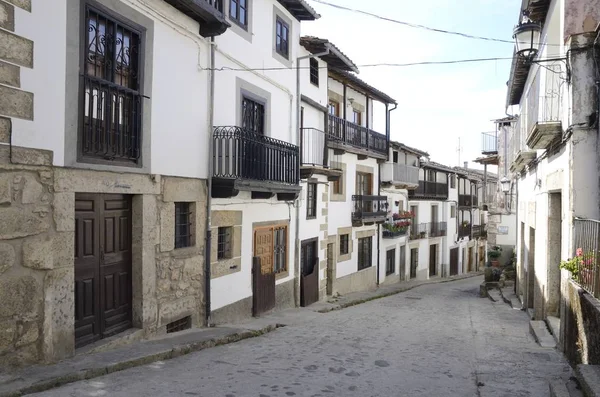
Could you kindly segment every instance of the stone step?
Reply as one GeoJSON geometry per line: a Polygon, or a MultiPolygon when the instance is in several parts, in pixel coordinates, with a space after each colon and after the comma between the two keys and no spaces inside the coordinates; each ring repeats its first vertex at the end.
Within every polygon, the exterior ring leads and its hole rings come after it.
{"type": "Polygon", "coordinates": [[[583,393],[586,397],[600,397],[600,366],[596,365],[578,365],[576,368],[576,372],[577,378],[581,386],[583,393]]]}
{"type": "Polygon", "coordinates": [[[560,323],[560,319],[557,317],[552,316],[548,316],[546,320],[546,324],[547,324],[549,330],[554,338],[555,341],[558,346],[559,341],[560,323]]]}
{"type": "Polygon", "coordinates": [[[585,397],[582,391],[578,389],[577,383],[572,379],[566,383],[561,379],[557,379],[549,382],[550,397],[585,397]]]}
{"type": "Polygon", "coordinates": [[[541,347],[552,348],[556,348],[556,343],[553,337],[548,330],[545,321],[535,321],[533,320],[529,322],[530,326],[530,331],[538,343],[541,347]]]}

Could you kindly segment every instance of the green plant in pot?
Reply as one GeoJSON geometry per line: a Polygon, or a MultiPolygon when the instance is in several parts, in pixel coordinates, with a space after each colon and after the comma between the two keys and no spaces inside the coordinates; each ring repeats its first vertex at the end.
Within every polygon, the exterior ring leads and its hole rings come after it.
{"type": "Polygon", "coordinates": [[[493,267],[498,267],[499,265],[499,259],[501,255],[501,252],[498,250],[490,250],[488,253],[488,258],[489,258],[491,262],[493,267]]]}

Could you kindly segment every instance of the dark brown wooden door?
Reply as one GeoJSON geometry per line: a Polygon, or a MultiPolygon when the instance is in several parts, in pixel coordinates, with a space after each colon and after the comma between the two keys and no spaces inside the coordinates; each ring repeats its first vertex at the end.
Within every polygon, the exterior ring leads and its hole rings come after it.
{"type": "Polygon", "coordinates": [[[450,276],[456,275],[458,274],[459,256],[459,249],[457,248],[452,248],[450,251],[450,276]]]}
{"type": "Polygon", "coordinates": [[[123,331],[131,327],[132,288],[131,261],[131,201],[129,196],[118,195],[78,194],[75,201],[75,346],[79,347],[123,331]]]}
{"type": "Polygon", "coordinates": [[[473,270],[473,249],[471,246],[468,250],[468,272],[472,272],[473,270]]]}
{"type": "Polygon", "coordinates": [[[254,230],[254,246],[253,269],[253,315],[258,316],[269,311],[275,307],[275,285],[276,275],[274,269],[274,227],[258,228],[254,230]]]}
{"type": "Polygon", "coordinates": [[[437,246],[435,243],[434,245],[430,245],[429,264],[429,276],[432,277],[437,275],[437,246]]]}
{"type": "Polygon", "coordinates": [[[312,239],[307,241],[303,241],[301,245],[301,289],[301,306],[305,307],[318,301],[319,297],[319,259],[317,255],[318,239],[312,239]]]}

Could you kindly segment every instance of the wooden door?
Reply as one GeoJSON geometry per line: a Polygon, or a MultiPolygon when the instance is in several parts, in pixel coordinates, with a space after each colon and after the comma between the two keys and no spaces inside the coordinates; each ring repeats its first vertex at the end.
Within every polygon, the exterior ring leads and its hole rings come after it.
{"type": "Polygon", "coordinates": [[[306,307],[313,303],[318,301],[319,295],[319,260],[317,254],[318,240],[317,238],[302,242],[301,247],[301,267],[302,271],[301,278],[301,306],[306,307]]]}
{"type": "Polygon", "coordinates": [[[274,268],[274,227],[268,227],[266,228],[258,228],[254,230],[254,248],[253,267],[252,271],[253,275],[252,279],[253,297],[253,315],[258,316],[263,313],[265,313],[274,308],[276,300],[275,293],[275,282],[276,276],[274,268]]]}
{"type": "Polygon", "coordinates": [[[75,201],[75,346],[80,347],[131,328],[132,322],[131,310],[132,306],[131,228],[131,201],[129,196],[118,195],[78,194],[75,201]]]}
{"type": "Polygon", "coordinates": [[[417,277],[418,259],[418,249],[415,248],[410,250],[410,278],[413,279],[417,277]]]}
{"type": "Polygon", "coordinates": [[[469,247],[468,252],[468,272],[472,272],[473,270],[473,248],[471,247],[469,247]]]}
{"type": "Polygon", "coordinates": [[[459,259],[459,249],[457,248],[452,248],[450,251],[450,276],[457,275],[458,275],[459,259]]]}
{"type": "Polygon", "coordinates": [[[254,233],[254,257],[258,257],[260,259],[261,271],[262,274],[266,274],[273,273],[274,269],[273,262],[274,255],[273,232],[273,228],[265,228],[263,229],[256,229],[254,233]]]}
{"type": "Polygon", "coordinates": [[[333,295],[333,285],[335,274],[335,253],[334,244],[328,244],[327,247],[327,295],[333,295]]]}
{"type": "Polygon", "coordinates": [[[437,246],[435,243],[434,245],[430,245],[429,262],[429,276],[431,277],[436,276],[437,272],[437,246]]]}
{"type": "Polygon", "coordinates": [[[406,279],[405,258],[406,260],[406,247],[401,245],[400,249],[399,260],[399,265],[400,281],[405,281],[406,279]]]}

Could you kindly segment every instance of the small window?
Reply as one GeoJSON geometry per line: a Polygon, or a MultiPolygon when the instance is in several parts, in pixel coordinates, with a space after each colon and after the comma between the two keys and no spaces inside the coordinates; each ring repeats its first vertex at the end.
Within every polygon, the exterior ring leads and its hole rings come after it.
{"type": "Polygon", "coordinates": [[[456,189],[456,175],[451,175],[450,178],[450,187],[454,189],[455,187],[456,189]]]}
{"type": "Polygon", "coordinates": [[[191,207],[189,202],[177,202],[175,205],[175,248],[183,248],[192,246],[192,240],[191,207]]]}
{"type": "Polygon", "coordinates": [[[238,25],[246,30],[248,26],[248,4],[247,4],[249,0],[230,0],[230,19],[238,25]]]}
{"type": "Polygon", "coordinates": [[[372,266],[372,237],[362,238],[358,239],[358,271],[368,268],[372,266]]]}
{"type": "Polygon", "coordinates": [[[347,255],[349,252],[349,234],[342,234],[344,235],[340,235],[340,255],[347,255]]]}
{"type": "Polygon", "coordinates": [[[396,263],[395,258],[396,260],[396,254],[395,256],[396,250],[394,249],[386,251],[386,276],[388,276],[394,274],[396,270],[396,263]]]}
{"type": "Polygon", "coordinates": [[[399,153],[397,151],[393,151],[393,163],[398,163],[399,159],[399,153]]]}
{"type": "Polygon", "coordinates": [[[314,58],[310,58],[310,82],[318,87],[319,85],[319,67],[318,60],[314,58]]]}
{"type": "Polygon", "coordinates": [[[336,116],[339,117],[339,103],[338,103],[334,101],[329,101],[328,106],[328,110],[330,115],[336,116]]]}
{"type": "Polygon", "coordinates": [[[316,218],[317,214],[317,183],[307,183],[307,219],[316,218]]]}
{"type": "Polygon", "coordinates": [[[276,21],[276,52],[287,59],[289,58],[289,25],[277,16],[276,21]]]}
{"type": "Polygon", "coordinates": [[[228,259],[232,259],[232,243],[231,245],[232,239],[232,227],[218,227],[218,260],[228,259]]]}
{"type": "Polygon", "coordinates": [[[360,111],[354,110],[353,111],[353,122],[358,125],[362,125],[362,114],[360,111]]]}
{"type": "Polygon", "coordinates": [[[456,218],[456,208],[455,206],[451,206],[451,218],[456,218]]]}
{"type": "Polygon", "coordinates": [[[287,271],[287,226],[283,226],[274,228],[274,273],[280,273],[287,271]]]}
{"type": "Polygon", "coordinates": [[[343,176],[343,175],[337,179],[332,182],[332,194],[340,195],[343,194],[342,180],[343,176]]]}

